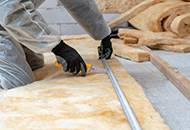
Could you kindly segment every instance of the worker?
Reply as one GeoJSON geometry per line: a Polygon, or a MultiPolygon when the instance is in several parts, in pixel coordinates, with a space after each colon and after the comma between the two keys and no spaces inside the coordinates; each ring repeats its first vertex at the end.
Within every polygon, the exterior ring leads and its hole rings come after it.
{"type": "MultiPolygon", "coordinates": [[[[44,65],[43,57],[42,53],[47,52],[53,52],[55,55],[58,61],[62,66],[64,71],[67,72],[67,71],[76,75],[81,71],[81,75],[84,76],[86,75],[86,66],[84,61],[77,51],[73,48],[60,39],[60,35],[53,29],[47,25],[41,14],[36,10],[45,0],[1,0],[0,3],[0,87],[4,89],[9,89],[14,88],[20,86],[26,85],[35,81],[34,75],[32,71],[41,67],[44,65]]],[[[77,22],[90,36],[96,40],[101,40],[101,57],[108,59],[111,57],[112,51],[112,45],[110,41],[110,37],[111,29],[107,25],[101,13],[93,0],[60,0],[61,3],[77,22]]]]}

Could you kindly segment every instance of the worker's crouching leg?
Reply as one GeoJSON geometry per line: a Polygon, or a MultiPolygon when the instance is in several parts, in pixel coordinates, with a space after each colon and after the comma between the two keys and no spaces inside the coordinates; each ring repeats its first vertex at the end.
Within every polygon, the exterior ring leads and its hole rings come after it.
{"type": "Polygon", "coordinates": [[[26,60],[30,66],[33,71],[40,68],[44,66],[44,58],[43,54],[39,53],[36,53],[31,50],[25,46],[23,44],[22,46],[26,56],[26,60]]]}
{"type": "Polygon", "coordinates": [[[35,81],[35,78],[33,73],[25,58],[25,54],[22,47],[19,42],[16,41],[11,37],[7,35],[1,35],[0,38],[0,86],[4,89],[9,89],[17,87],[26,85],[35,81]]]}

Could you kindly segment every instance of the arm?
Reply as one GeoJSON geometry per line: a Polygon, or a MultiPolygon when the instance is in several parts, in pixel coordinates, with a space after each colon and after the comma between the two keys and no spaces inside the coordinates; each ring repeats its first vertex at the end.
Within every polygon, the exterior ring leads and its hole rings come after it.
{"type": "Polygon", "coordinates": [[[90,36],[96,40],[101,40],[107,36],[111,33],[111,30],[106,23],[103,17],[94,0],[59,0],[62,4],[67,10],[71,15],[77,22],[90,36]]]}
{"type": "MultiPolygon", "coordinates": [[[[82,58],[75,49],[65,44],[61,39],[59,34],[54,30],[48,26],[42,17],[38,12],[34,10],[34,6],[32,2],[30,0],[26,0],[23,2],[18,2],[18,0],[6,0],[2,1],[2,0],[0,2],[0,23],[7,32],[11,35],[18,41],[27,47],[35,52],[39,53],[48,52],[52,51],[56,56],[61,63],[63,63],[63,69],[64,71],[68,71],[74,74],[76,74],[80,71],[80,67],[82,72],[83,77],[86,73],[86,67],[85,63],[82,58]]],[[[39,0],[37,3],[36,1],[36,7],[38,3],[42,3],[39,0]]]]}
{"type": "Polygon", "coordinates": [[[0,23],[6,31],[18,41],[27,47],[35,52],[39,53],[51,51],[53,47],[54,47],[61,41],[60,36],[56,31],[48,26],[41,15],[35,10],[34,11],[34,6],[32,2],[30,0],[26,0],[23,2],[18,2],[18,0],[1,0],[0,3],[0,23]]]}
{"type": "Polygon", "coordinates": [[[96,40],[101,40],[101,58],[111,59],[110,58],[113,51],[112,48],[112,43],[110,42],[110,38],[111,30],[109,26],[106,23],[103,17],[94,0],[60,0],[60,1],[67,10],[77,22],[90,36],[96,40]]]}

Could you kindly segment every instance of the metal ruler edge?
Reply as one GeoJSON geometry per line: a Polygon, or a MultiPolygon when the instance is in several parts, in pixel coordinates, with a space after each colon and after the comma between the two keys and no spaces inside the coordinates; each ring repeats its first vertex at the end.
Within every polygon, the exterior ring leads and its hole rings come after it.
{"type": "Polygon", "coordinates": [[[124,112],[127,118],[129,123],[132,130],[141,130],[140,126],[132,110],[129,105],[129,104],[124,95],[115,77],[108,64],[105,58],[103,59],[101,59],[104,66],[106,70],[111,81],[115,91],[120,102],[124,112]]]}

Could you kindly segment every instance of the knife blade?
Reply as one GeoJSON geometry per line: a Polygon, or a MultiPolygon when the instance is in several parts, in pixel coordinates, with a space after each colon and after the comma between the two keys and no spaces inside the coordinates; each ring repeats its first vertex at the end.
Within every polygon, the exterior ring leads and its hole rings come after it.
{"type": "MultiPolygon", "coordinates": [[[[88,72],[93,72],[103,74],[107,74],[107,73],[106,69],[105,69],[91,65],[91,64],[86,63],[87,71],[88,72]]],[[[58,67],[62,67],[62,65],[58,63],[58,62],[56,59],[55,65],[58,67]]]]}

